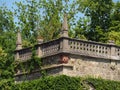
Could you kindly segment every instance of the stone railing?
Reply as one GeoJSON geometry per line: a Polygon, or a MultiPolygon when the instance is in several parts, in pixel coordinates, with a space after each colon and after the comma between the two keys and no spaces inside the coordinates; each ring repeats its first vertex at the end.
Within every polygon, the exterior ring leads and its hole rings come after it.
{"type": "Polygon", "coordinates": [[[58,40],[54,40],[49,42],[44,43],[41,45],[42,55],[42,56],[46,57],[44,56],[48,56],[56,54],[58,51],[59,53],[60,47],[60,39],[56,39],[58,40]]]}
{"type": "MultiPolygon", "coordinates": [[[[60,53],[66,53],[80,55],[94,57],[99,58],[112,59],[116,60],[120,60],[120,47],[115,45],[110,44],[96,43],[98,42],[87,41],[74,39],[62,37],[63,38],[61,38],[51,41],[39,44],[38,44],[34,47],[36,47],[36,53],[38,56],[39,57],[45,57],[53,55],[60,53]]],[[[16,50],[15,53],[15,59],[19,59],[23,61],[26,60],[30,59],[32,54],[31,48],[25,48],[27,49],[16,50]]]]}
{"type": "MultiPolygon", "coordinates": [[[[52,41],[51,41],[39,44],[35,45],[36,51],[36,55],[39,57],[43,57],[50,56],[56,54],[60,51],[60,45],[61,39],[57,39],[52,41]]],[[[16,50],[15,53],[15,60],[18,60],[25,61],[31,58],[32,54],[32,47],[28,47],[30,48],[20,49],[22,50],[16,50]]]]}
{"type": "Polygon", "coordinates": [[[120,60],[120,47],[115,45],[109,44],[97,43],[99,42],[85,41],[81,40],[71,39],[69,37],[69,44],[68,42],[70,52],[75,54],[87,56],[95,57],[109,59],[120,60]]]}
{"type": "Polygon", "coordinates": [[[108,45],[104,44],[97,43],[85,41],[72,39],[70,41],[69,39],[69,44],[70,52],[82,55],[91,56],[100,57],[109,58],[110,56],[110,47],[108,45]]]}
{"type": "Polygon", "coordinates": [[[24,61],[25,60],[31,59],[32,54],[32,50],[31,49],[33,48],[28,48],[24,49],[15,51],[15,59],[18,60],[16,59],[24,61]]]}
{"type": "Polygon", "coordinates": [[[116,59],[119,59],[120,61],[120,47],[116,46],[115,47],[115,55],[116,59]]]}

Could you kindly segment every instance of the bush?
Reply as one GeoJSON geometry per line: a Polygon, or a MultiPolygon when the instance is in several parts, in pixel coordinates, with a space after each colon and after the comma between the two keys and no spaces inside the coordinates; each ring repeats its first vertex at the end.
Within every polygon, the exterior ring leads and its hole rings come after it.
{"type": "Polygon", "coordinates": [[[105,80],[103,79],[88,78],[72,77],[67,76],[63,75],[59,76],[50,76],[38,79],[37,80],[27,81],[20,83],[15,84],[14,81],[15,80],[7,80],[5,79],[0,81],[0,90],[89,90],[89,86],[91,86],[92,85],[95,90],[120,90],[120,82],[116,81],[105,80]]]}

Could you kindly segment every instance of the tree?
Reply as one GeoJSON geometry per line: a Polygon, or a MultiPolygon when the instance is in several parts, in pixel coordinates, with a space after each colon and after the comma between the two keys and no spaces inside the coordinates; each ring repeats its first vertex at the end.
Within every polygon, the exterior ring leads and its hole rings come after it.
{"type": "Polygon", "coordinates": [[[117,45],[120,45],[120,32],[112,31],[108,33],[108,37],[110,41],[111,40],[115,42],[114,43],[117,45]]]}
{"type": "Polygon", "coordinates": [[[115,44],[120,45],[120,16],[119,18],[120,14],[120,2],[116,2],[118,3],[115,3],[112,14],[111,15],[111,21],[109,29],[110,32],[108,34],[108,40],[112,40],[115,41],[115,44]]]}
{"type": "Polygon", "coordinates": [[[13,72],[12,63],[14,59],[13,58],[13,52],[15,49],[15,31],[16,33],[15,28],[16,28],[14,23],[13,12],[9,10],[5,7],[0,7],[0,79],[3,78],[1,79],[5,78],[9,78],[13,76],[14,75],[13,72]]]}
{"type": "Polygon", "coordinates": [[[99,34],[98,30],[95,29],[98,27],[99,27],[99,31],[105,34],[108,32],[108,29],[110,25],[109,26],[110,20],[110,15],[113,4],[112,6],[113,3],[112,0],[78,0],[79,6],[79,10],[83,12],[84,13],[86,14],[84,15],[90,18],[90,20],[89,24],[90,28],[86,30],[86,34],[85,35],[89,40],[98,41],[106,42],[106,36],[104,35],[99,34]]]}
{"type": "Polygon", "coordinates": [[[58,38],[59,36],[59,35],[61,28],[62,21],[60,20],[63,20],[63,16],[66,12],[68,16],[69,25],[69,29],[73,29],[72,28],[71,26],[73,25],[75,18],[74,18],[76,10],[75,5],[76,2],[72,0],[70,1],[72,2],[71,4],[69,0],[42,0],[41,4],[43,9],[43,19],[40,24],[39,27],[40,25],[39,29],[40,27],[40,32],[39,32],[40,34],[45,40],[46,41],[58,38]]]}
{"type": "Polygon", "coordinates": [[[115,31],[120,32],[120,16],[119,18],[120,14],[120,2],[116,2],[118,3],[115,3],[112,14],[111,15],[111,21],[109,31],[115,31]]]}
{"type": "Polygon", "coordinates": [[[7,52],[10,52],[14,50],[15,48],[15,44],[12,43],[15,43],[15,29],[14,18],[12,17],[14,17],[12,12],[5,7],[0,7],[0,45],[3,49],[4,50],[7,52]]]}
{"type": "Polygon", "coordinates": [[[2,79],[6,79],[10,78],[14,76],[13,71],[13,66],[10,59],[12,59],[10,57],[8,58],[9,55],[6,53],[5,52],[0,46],[0,81],[2,79]]]}
{"type": "Polygon", "coordinates": [[[17,19],[18,19],[17,23],[20,28],[20,29],[22,32],[22,36],[24,40],[26,40],[25,42],[29,41],[29,42],[33,43],[32,44],[36,42],[37,32],[37,28],[38,30],[37,26],[39,22],[40,18],[40,11],[39,7],[40,9],[40,4],[37,0],[33,0],[29,1],[30,0],[26,0],[22,2],[20,1],[21,2],[16,2],[17,9],[15,9],[15,14],[17,19]]]}
{"type": "Polygon", "coordinates": [[[80,19],[77,23],[77,24],[74,29],[75,33],[73,37],[74,38],[87,39],[85,36],[86,32],[86,30],[90,27],[88,26],[89,18],[80,18],[80,19]]]}

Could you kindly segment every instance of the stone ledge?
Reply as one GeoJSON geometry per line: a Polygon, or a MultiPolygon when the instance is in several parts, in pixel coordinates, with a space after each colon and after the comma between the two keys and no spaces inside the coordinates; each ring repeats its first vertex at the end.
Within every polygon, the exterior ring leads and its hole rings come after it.
{"type": "MultiPolygon", "coordinates": [[[[47,70],[60,67],[68,67],[72,68],[71,71],[72,69],[73,71],[73,65],[67,64],[57,64],[59,65],[54,64],[56,65],[45,66],[40,69],[43,70],[47,70]]],[[[37,69],[38,70],[35,70],[30,73],[26,72],[13,75],[16,76],[14,77],[25,75],[35,73],[41,71],[37,69]]]]}
{"type": "Polygon", "coordinates": [[[101,56],[90,55],[86,55],[81,53],[75,52],[70,52],[67,54],[71,55],[75,55],[87,57],[92,58],[96,58],[108,60],[119,61],[120,61],[120,59],[107,58],[102,56],[100,57],[101,56]]]}

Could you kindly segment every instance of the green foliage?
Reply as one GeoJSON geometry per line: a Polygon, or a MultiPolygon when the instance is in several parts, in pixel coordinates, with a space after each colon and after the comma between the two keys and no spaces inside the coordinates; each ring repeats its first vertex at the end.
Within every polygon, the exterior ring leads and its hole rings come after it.
{"type": "Polygon", "coordinates": [[[63,20],[63,16],[66,12],[68,15],[68,21],[70,22],[67,22],[71,25],[69,25],[70,30],[72,26],[71,24],[76,23],[74,22],[75,18],[71,18],[74,17],[76,12],[75,7],[75,1],[73,0],[71,0],[71,4],[69,0],[41,0],[41,3],[43,11],[42,14],[44,15],[42,15],[43,17],[41,21],[39,27],[40,25],[39,29],[40,27],[39,33],[44,39],[46,41],[58,38],[60,33],[61,27],[61,20],[63,20]]]}
{"type": "Polygon", "coordinates": [[[112,31],[108,33],[108,39],[114,41],[116,45],[120,45],[120,32],[112,31]]]}
{"type": "MultiPolygon", "coordinates": [[[[70,37],[76,38],[85,39],[103,42],[107,42],[109,40],[114,40],[116,44],[120,45],[120,2],[114,3],[114,7],[112,0],[34,0],[28,1],[30,0],[26,0],[22,2],[16,2],[16,7],[18,8],[14,8],[15,12],[9,10],[5,7],[0,7],[0,80],[4,79],[3,83],[4,85],[4,82],[9,85],[9,81],[4,80],[10,78],[13,78],[13,72],[15,63],[13,66],[14,58],[13,53],[15,49],[16,45],[15,46],[16,36],[16,27],[18,26],[22,32],[23,46],[24,47],[32,46],[37,43],[36,42],[36,37],[39,36],[44,37],[42,38],[46,41],[58,38],[60,32],[62,19],[65,12],[68,13],[69,33],[70,37]],[[85,14],[83,15],[85,15],[83,19],[79,18],[80,17],[74,18],[81,12],[85,14]],[[18,22],[16,24],[14,18],[17,18],[18,22]]],[[[23,71],[27,71],[29,69],[30,72],[36,68],[36,65],[40,70],[41,68],[41,59],[37,57],[36,56],[34,50],[33,53],[32,59],[27,61],[27,69],[24,68],[25,64],[26,63],[20,64],[21,69],[22,68],[26,70],[23,71]]],[[[64,83],[68,81],[66,77],[65,82],[63,79],[64,83]]],[[[58,89],[62,89],[61,85],[58,89]]],[[[68,86],[64,87],[68,89],[68,86]]],[[[8,89],[10,88],[4,88],[6,89],[4,90],[8,89]]],[[[45,74],[44,72],[43,70],[43,74],[45,74]]],[[[63,85],[61,83],[61,82],[59,84],[63,85]]],[[[23,85],[23,86],[27,88],[27,87],[23,85]]],[[[104,81],[107,83],[109,82],[104,81]]]]}
{"type": "Polygon", "coordinates": [[[14,80],[12,79],[4,79],[0,81],[0,90],[12,90],[12,89],[14,85],[14,80]]]}
{"type": "Polygon", "coordinates": [[[84,12],[85,16],[89,17],[90,19],[90,21],[88,25],[89,25],[89,28],[85,30],[86,32],[85,37],[86,35],[87,39],[95,41],[100,41],[104,42],[103,39],[104,37],[105,39],[108,38],[100,34],[103,33],[107,33],[108,31],[109,26],[111,25],[109,25],[111,18],[110,20],[110,15],[112,8],[113,4],[112,0],[78,0],[79,6],[79,10],[83,12],[84,12]],[[99,33],[97,29],[95,28],[100,27],[99,31],[100,31],[99,33]]]}
{"type": "Polygon", "coordinates": [[[12,64],[12,61],[13,60],[12,57],[10,58],[10,56],[9,55],[7,55],[7,53],[4,52],[4,50],[2,50],[2,48],[0,48],[0,80],[4,79],[13,78],[13,73],[14,72],[13,69],[14,68],[12,64]],[[10,60],[11,59],[11,60],[10,60]]]}
{"type": "Polygon", "coordinates": [[[4,50],[7,52],[12,51],[14,50],[15,46],[13,43],[15,43],[15,28],[16,28],[14,23],[13,12],[9,10],[5,7],[0,7],[0,45],[3,49],[4,50]]]}
{"type": "Polygon", "coordinates": [[[86,81],[91,84],[93,85],[96,90],[120,90],[120,82],[107,80],[100,79],[88,78],[86,81]]]}
{"type": "Polygon", "coordinates": [[[15,25],[13,20],[14,20],[13,16],[13,12],[7,9],[8,8],[4,6],[0,6],[0,35],[2,35],[2,32],[13,31],[14,31],[15,25]]]}
{"type": "Polygon", "coordinates": [[[87,30],[89,26],[88,25],[89,18],[81,18],[77,23],[76,27],[74,28],[75,34],[71,34],[74,35],[73,38],[86,39],[84,40],[88,39],[85,37],[86,33],[86,29],[87,30]]]}
{"type": "Polygon", "coordinates": [[[22,31],[22,35],[23,39],[26,39],[24,40],[31,42],[29,43],[34,43],[36,42],[37,32],[38,27],[37,29],[38,22],[40,18],[40,13],[39,15],[40,11],[39,10],[40,6],[37,0],[32,0],[30,1],[26,0],[22,2],[20,1],[21,2],[17,2],[15,3],[17,7],[15,10],[15,15],[18,20],[18,22],[16,22],[19,26],[22,31]]]}
{"type": "Polygon", "coordinates": [[[120,16],[119,18],[120,14],[120,2],[119,2],[115,3],[115,4],[113,8],[113,11],[111,15],[111,18],[112,20],[110,24],[109,31],[111,32],[108,32],[109,37],[107,38],[110,40],[112,40],[116,43],[114,44],[120,45],[120,16]]]}
{"type": "Polygon", "coordinates": [[[5,79],[12,78],[14,74],[13,73],[13,67],[12,63],[14,59],[13,58],[13,51],[15,50],[15,46],[14,42],[15,44],[15,37],[16,39],[15,34],[16,33],[15,30],[16,27],[14,23],[13,12],[9,10],[5,7],[0,7],[0,80],[5,79]]]}
{"type": "Polygon", "coordinates": [[[94,88],[96,90],[120,90],[120,82],[116,81],[105,80],[103,79],[97,78],[99,79],[93,78],[85,78],[75,77],[71,77],[63,75],[59,75],[61,76],[50,76],[43,78],[38,79],[30,81],[20,82],[22,83],[16,83],[11,79],[7,80],[5,79],[1,81],[0,82],[0,90],[89,90],[89,86],[94,88]]]}
{"type": "Polygon", "coordinates": [[[15,88],[12,89],[16,90],[20,90],[19,89],[26,90],[30,89],[28,90],[82,90],[83,85],[82,87],[81,83],[80,78],[69,77],[64,75],[61,76],[55,76],[57,77],[48,76],[50,77],[43,78],[36,80],[25,82],[24,82],[20,84],[16,84],[15,88]]]}
{"type": "Polygon", "coordinates": [[[24,62],[18,61],[20,60],[15,61],[14,64],[15,69],[19,69],[23,71],[23,73],[27,73],[25,72],[30,73],[32,72],[32,71],[36,69],[41,70],[42,63],[41,62],[41,58],[37,57],[36,55],[36,51],[34,47],[32,49],[32,54],[31,59],[28,60],[24,62]]]}

